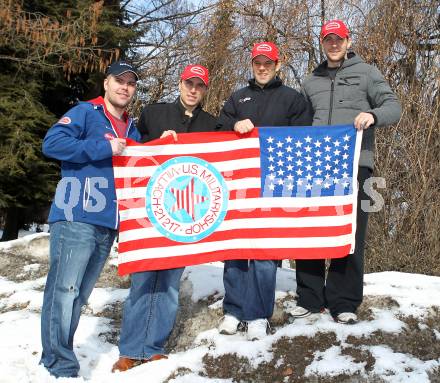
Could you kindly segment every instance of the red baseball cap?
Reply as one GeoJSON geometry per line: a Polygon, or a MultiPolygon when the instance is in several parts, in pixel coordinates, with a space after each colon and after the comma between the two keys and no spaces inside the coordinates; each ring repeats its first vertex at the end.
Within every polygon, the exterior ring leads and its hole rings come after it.
{"type": "Polygon", "coordinates": [[[201,65],[187,65],[183,71],[181,75],[181,80],[185,80],[196,77],[201,79],[204,83],[207,87],[208,86],[209,80],[209,73],[207,68],[201,65]]]}
{"type": "Polygon", "coordinates": [[[252,51],[252,58],[253,60],[256,56],[263,55],[267,57],[271,60],[274,61],[278,61],[279,57],[279,52],[277,47],[274,43],[270,42],[261,42],[254,44],[252,51]]]}
{"type": "Polygon", "coordinates": [[[340,20],[330,20],[323,25],[321,31],[321,38],[325,38],[327,35],[331,34],[335,34],[344,39],[349,37],[349,31],[345,24],[340,20]]]}

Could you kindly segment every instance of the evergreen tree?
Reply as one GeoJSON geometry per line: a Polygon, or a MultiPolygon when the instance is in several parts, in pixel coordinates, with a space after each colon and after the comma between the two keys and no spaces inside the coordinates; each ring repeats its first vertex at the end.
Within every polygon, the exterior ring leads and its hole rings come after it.
{"type": "Polygon", "coordinates": [[[124,27],[124,12],[120,9],[119,1],[72,0],[61,2],[53,0],[12,2],[8,0],[0,0],[0,207],[4,222],[4,232],[1,240],[17,239],[18,231],[27,218],[25,213],[30,212],[31,217],[39,210],[48,208],[60,173],[57,163],[44,158],[41,152],[42,140],[49,127],[79,99],[87,99],[99,95],[105,67],[120,56],[137,33],[124,27]]]}

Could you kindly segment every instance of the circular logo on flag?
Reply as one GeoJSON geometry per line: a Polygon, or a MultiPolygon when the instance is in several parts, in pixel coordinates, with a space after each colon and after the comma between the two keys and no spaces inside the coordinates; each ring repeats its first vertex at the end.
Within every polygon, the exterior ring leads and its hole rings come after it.
{"type": "Polygon", "coordinates": [[[224,219],[227,210],[228,198],[228,190],[225,182],[220,172],[211,164],[196,157],[184,157],[174,158],[162,164],[155,172],[148,183],[146,193],[146,205],[147,215],[150,221],[157,230],[165,236],[177,242],[196,242],[212,234],[224,219]]]}

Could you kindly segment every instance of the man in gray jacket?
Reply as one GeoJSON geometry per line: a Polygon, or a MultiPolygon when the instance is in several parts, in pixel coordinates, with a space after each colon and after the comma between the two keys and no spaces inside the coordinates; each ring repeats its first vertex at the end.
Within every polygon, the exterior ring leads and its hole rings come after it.
{"type": "Polygon", "coordinates": [[[381,73],[374,67],[367,64],[356,54],[348,51],[351,45],[348,29],[341,20],[331,20],[323,25],[320,37],[320,42],[327,58],[304,80],[302,92],[312,104],[314,114],[313,125],[333,125],[353,123],[355,128],[363,131],[363,137],[358,176],[359,187],[356,235],[356,243],[354,253],[342,258],[332,260],[325,281],[325,260],[296,260],[298,305],[290,312],[294,318],[306,317],[312,313],[322,312],[327,307],[336,322],[352,324],[357,322],[356,310],[362,302],[364,263],[363,259],[368,213],[362,210],[360,200],[370,200],[364,189],[365,180],[372,174],[374,154],[374,128],[395,123],[399,120],[401,113],[400,103],[381,73]]]}

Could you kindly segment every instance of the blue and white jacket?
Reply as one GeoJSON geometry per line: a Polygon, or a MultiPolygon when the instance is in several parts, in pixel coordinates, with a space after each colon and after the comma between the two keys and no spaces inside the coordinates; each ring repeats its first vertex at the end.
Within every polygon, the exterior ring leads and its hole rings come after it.
{"type": "MultiPolygon", "coordinates": [[[[112,163],[112,152],[110,140],[118,136],[117,130],[113,127],[102,96],[87,102],[82,102],[68,111],[62,118],[49,129],[43,141],[43,151],[44,155],[61,161],[61,170],[62,178],[58,184],[54,200],[52,204],[48,220],[50,224],[59,221],[75,221],[117,229],[119,220],[112,163]]],[[[126,137],[140,142],[140,136],[133,121],[129,118],[126,137]]]]}

